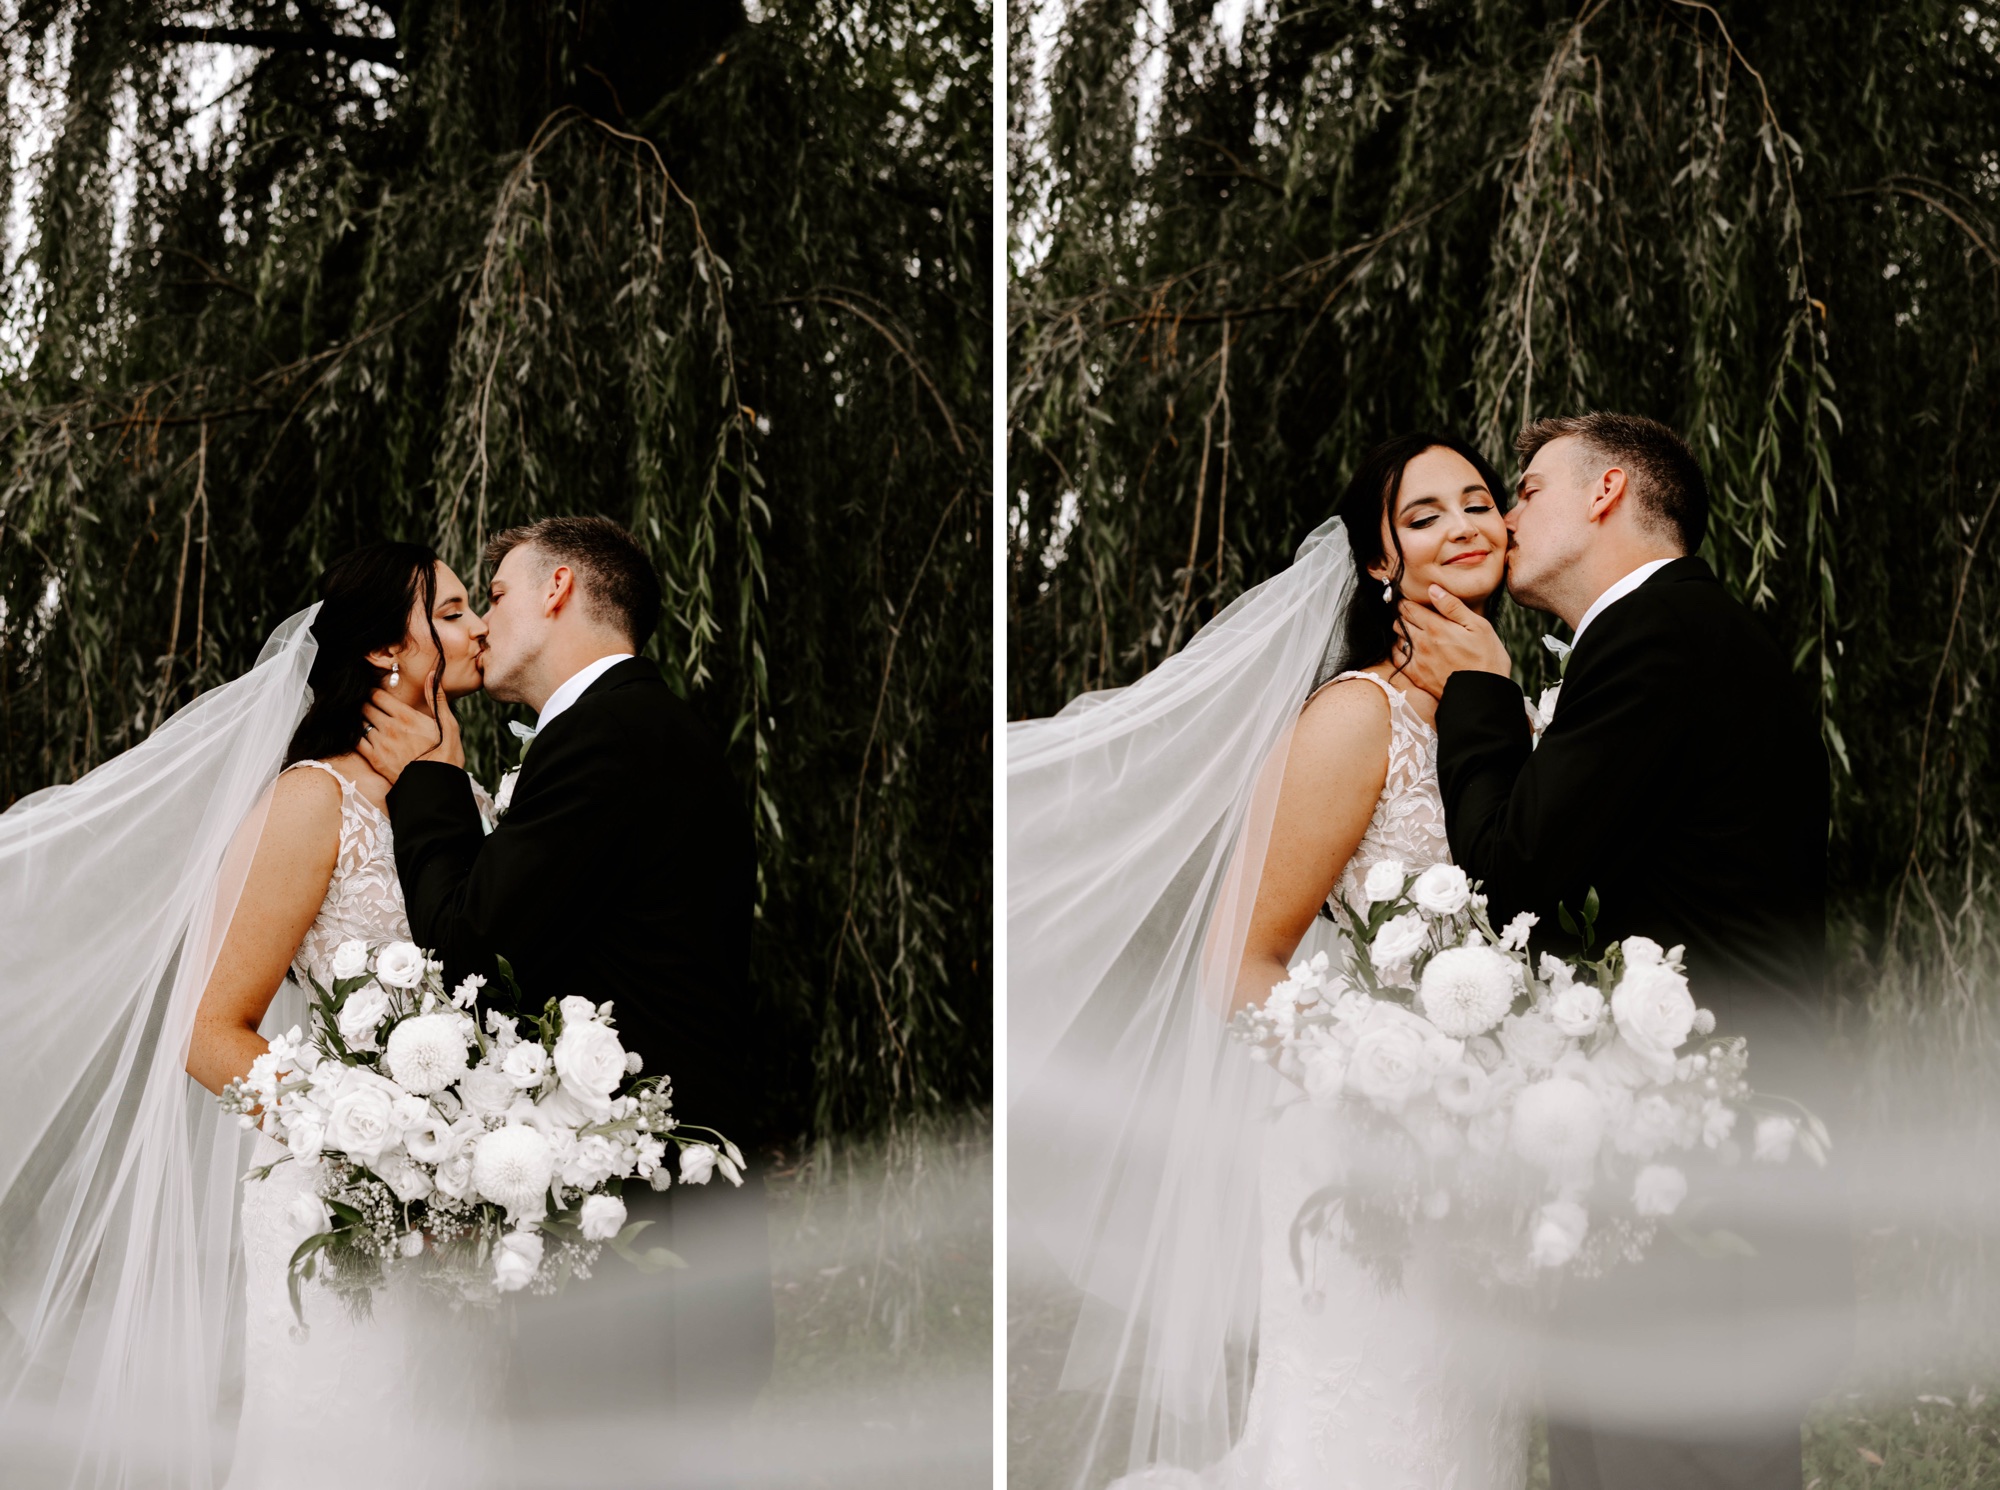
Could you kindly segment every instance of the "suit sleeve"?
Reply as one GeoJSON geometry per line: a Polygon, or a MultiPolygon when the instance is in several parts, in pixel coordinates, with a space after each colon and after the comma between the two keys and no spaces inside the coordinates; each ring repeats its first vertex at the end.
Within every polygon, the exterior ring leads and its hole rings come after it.
{"type": "Polygon", "coordinates": [[[1603,627],[1582,667],[1571,667],[1554,718],[1537,747],[1532,742],[1520,691],[1510,680],[1483,673],[1454,674],[1438,707],[1439,775],[1453,859],[1474,879],[1483,881],[1504,914],[1565,904],[1576,909],[1591,886],[1591,868],[1623,857],[1606,849],[1612,840],[1648,830],[1666,769],[1685,725],[1678,703],[1687,658],[1664,614],[1603,627]]]}
{"type": "Polygon", "coordinates": [[[587,730],[569,730],[538,743],[518,783],[510,809],[491,835],[484,834],[466,773],[454,766],[419,761],[406,768],[389,798],[398,869],[414,940],[444,957],[447,979],[454,983],[469,973],[494,974],[494,954],[508,956],[512,948],[548,945],[570,918],[564,885],[578,842],[589,842],[607,801],[616,799],[597,778],[616,767],[587,730]]]}

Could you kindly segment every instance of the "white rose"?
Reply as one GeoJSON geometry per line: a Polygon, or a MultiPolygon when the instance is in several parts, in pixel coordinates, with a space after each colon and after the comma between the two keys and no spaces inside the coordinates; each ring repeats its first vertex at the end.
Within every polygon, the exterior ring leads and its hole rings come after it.
{"type": "Polygon", "coordinates": [[[426,959],[421,949],[406,940],[388,943],[378,954],[376,964],[376,978],[384,985],[401,989],[413,989],[421,983],[426,969],[426,959]]]}
{"type": "Polygon", "coordinates": [[[409,1126],[404,1135],[404,1145],[411,1157],[421,1163],[435,1165],[447,1157],[457,1146],[452,1127],[442,1115],[433,1110],[427,1110],[419,1122],[409,1126]]]}
{"type": "Polygon", "coordinates": [[[1612,1134],[1613,1145],[1619,1152],[1641,1158],[1649,1158],[1665,1149],[1675,1146],[1683,1126],[1680,1111],[1670,1099],[1656,1091],[1636,1098],[1626,1119],[1612,1134]]]}
{"type": "Polygon", "coordinates": [[[1758,1119],[1754,1132],[1753,1145],[1753,1157],[1757,1162],[1784,1163],[1788,1161],[1798,1130],[1798,1124],[1790,1117],[1779,1114],[1769,1114],[1758,1119]]]}
{"type": "Polygon", "coordinates": [[[336,1018],[337,1027],[348,1048],[355,1051],[372,1051],[379,1048],[376,1037],[377,1026],[390,1014],[390,1004],[386,992],[378,986],[370,985],[351,992],[342,1005],[336,1018]]]}
{"type": "Polygon", "coordinates": [[[680,1181],[690,1184],[707,1184],[715,1167],[716,1151],[710,1146],[703,1144],[692,1144],[681,1148],[678,1165],[680,1181]]]}
{"type": "Polygon", "coordinates": [[[517,1090],[529,1090],[540,1085],[547,1076],[549,1068],[549,1053],[540,1043],[523,1041],[508,1049],[500,1065],[500,1070],[517,1090]]]}
{"type": "Polygon", "coordinates": [[[1466,906],[1471,894],[1468,878],[1462,869],[1450,863],[1439,863],[1425,870],[1411,886],[1411,899],[1421,909],[1436,915],[1455,915],[1466,906]]]}
{"type": "Polygon", "coordinates": [[[617,1036],[610,1028],[591,1020],[568,1024],[558,1038],[553,1054],[554,1066],[566,1085],[573,1085],[599,1097],[608,1097],[623,1080],[625,1073],[625,1052],[617,1036]]]}
{"type": "Polygon", "coordinates": [[[351,1085],[333,1105],[327,1121],[324,1140],[325,1145],[365,1164],[372,1164],[396,1136],[391,1096],[380,1087],[372,1085],[351,1085]]]}
{"type": "Polygon", "coordinates": [[[1649,1164],[1640,1170],[1635,1179],[1632,1200],[1635,1213],[1643,1217],[1665,1217],[1674,1213],[1686,1197],[1688,1185],[1684,1172],[1672,1165],[1649,1164]]]}
{"type": "Polygon", "coordinates": [[[407,1156],[398,1154],[391,1162],[376,1167],[378,1174],[402,1203],[408,1204],[424,1198],[430,1194],[433,1188],[431,1176],[420,1166],[411,1162],[407,1156]]]}
{"type": "Polygon", "coordinates": [[[295,1121],[288,1119],[287,1145],[295,1161],[304,1167],[310,1168],[317,1164],[321,1156],[325,1131],[323,1122],[309,1116],[301,1116],[295,1121]]]}
{"type": "Polygon", "coordinates": [[[1310,1050],[1302,1058],[1304,1068],[1303,1087],[1314,1106],[1329,1107],[1337,1105],[1342,1094],[1347,1065],[1347,1053],[1336,1045],[1321,1045],[1310,1050]]]}
{"type": "Polygon", "coordinates": [[[463,1029],[463,1017],[455,1012],[420,1015],[399,1022],[389,1034],[386,1050],[387,1067],[400,1085],[422,1097],[446,1088],[468,1073],[467,1050],[463,1029]]]}
{"type": "Polygon", "coordinates": [[[496,1285],[503,1292],[518,1291],[530,1285],[541,1262],[543,1253],[543,1238],[534,1232],[516,1231],[502,1236],[495,1247],[494,1256],[496,1285]]]}
{"type": "Polygon", "coordinates": [[[591,1135],[569,1143],[560,1155],[558,1167],[564,1183],[580,1190],[593,1190],[624,1168],[624,1156],[619,1147],[607,1136],[591,1135]]]}
{"type": "Polygon", "coordinates": [[[1379,972],[1406,965],[1422,947],[1427,937],[1427,925],[1417,912],[1406,912],[1392,918],[1377,931],[1369,950],[1370,961],[1379,972]]]}
{"type": "Polygon", "coordinates": [[[1623,1037],[1644,1054],[1668,1057],[1690,1037],[1696,1011],[1685,977],[1660,961],[1631,963],[1611,997],[1611,1012],[1623,1037]]]}
{"type": "Polygon", "coordinates": [[[1470,945],[1440,952],[1427,963],[1421,979],[1418,1001],[1424,1015],[1446,1036],[1463,1039],[1481,1034],[1495,1026],[1507,1013],[1516,995],[1515,964],[1501,953],[1483,945],[1470,945]]]}
{"type": "Polygon", "coordinates": [[[1593,1035],[1600,1026],[1605,1006],[1603,995],[1596,989],[1584,984],[1571,983],[1553,994],[1545,1006],[1546,1012],[1557,1029],[1565,1036],[1581,1039],[1593,1035]]]}
{"type": "Polygon", "coordinates": [[[517,1095],[517,1088],[500,1070],[489,1064],[483,1064],[460,1079],[458,1090],[467,1110],[479,1118],[495,1118],[504,1116],[517,1095]]]}
{"type": "Polygon", "coordinates": [[[434,1116],[430,1105],[421,1097],[406,1094],[392,1097],[391,1108],[391,1119],[399,1133],[404,1133],[428,1122],[434,1116]]]}
{"type": "Polygon", "coordinates": [[[1619,944],[1626,962],[1631,967],[1661,965],[1665,958],[1665,951],[1655,940],[1642,936],[1629,936],[1619,944]]]}
{"type": "Polygon", "coordinates": [[[544,1197],[554,1176],[554,1157],[548,1141],[532,1127],[511,1124],[482,1135],[473,1146],[472,1180],[481,1197],[506,1208],[511,1221],[541,1216],[544,1197]]]}
{"type": "Polygon", "coordinates": [[[1364,893],[1370,904],[1392,900],[1401,894],[1407,874],[1406,868],[1400,860],[1390,859],[1380,861],[1371,866],[1364,880],[1364,893]]]}
{"type": "Polygon", "coordinates": [[[1434,1094],[1439,1105],[1448,1112],[1460,1117],[1473,1117],[1483,1112],[1492,1098],[1493,1080],[1482,1067],[1470,1060],[1461,1060],[1445,1067],[1437,1075],[1434,1094]]]}
{"type": "Polygon", "coordinates": [[[1566,1077],[1553,1077],[1525,1088],[1515,1100],[1510,1138],[1517,1154],[1555,1175],[1572,1174],[1593,1160],[1601,1145],[1605,1126],[1604,1104],[1585,1083],[1566,1077]]]}
{"type": "Polygon", "coordinates": [[[580,1229],[585,1240],[606,1241],[616,1237],[626,1223],[628,1209],[619,1197],[601,1194],[588,1196],[583,1202],[580,1211],[580,1229]]]}
{"type": "Polygon", "coordinates": [[[341,943],[335,950],[331,963],[331,973],[336,980],[343,980],[359,976],[365,972],[367,967],[367,944],[359,939],[351,939],[341,943]]]}
{"type": "Polygon", "coordinates": [[[285,1211],[285,1217],[299,1240],[324,1232],[330,1224],[331,1217],[327,1207],[317,1194],[306,1192],[294,1196],[285,1211]]]}
{"type": "Polygon", "coordinates": [[[452,1198],[463,1201],[471,1197],[474,1192],[472,1174],[473,1162],[471,1148],[467,1146],[459,1148],[437,1163],[433,1178],[437,1189],[452,1198]]]}
{"type": "Polygon", "coordinates": [[[1346,1076],[1347,1083],[1381,1109],[1394,1110],[1431,1088],[1434,1069],[1430,1050],[1421,1032],[1405,1022],[1382,1022],[1365,1031],[1355,1045],[1346,1076]]]}
{"type": "Polygon", "coordinates": [[[1545,1011],[1531,1010],[1517,1015],[1508,1015],[1501,1023],[1500,1040],[1509,1059],[1525,1069],[1544,1070],[1552,1067],[1570,1047],[1570,1042],[1545,1011]]]}
{"type": "Polygon", "coordinates": [[[1535,1267],[1552,1268],[1564,1266],[1575,1257],[1588,1229],[1588,1216],[1581,1204],[1568,1200],[1555,1200],[1541,1207],[1533,1224],[1529,1258],[1535,1267]]]}
{"type": "Polygon", "coordinates": [[[598,1013],[598,1006],[588,999],[572,994],[560,1000],[558,1006],[559,1012],[565,1025],[596,1020],[598,1013]]]}

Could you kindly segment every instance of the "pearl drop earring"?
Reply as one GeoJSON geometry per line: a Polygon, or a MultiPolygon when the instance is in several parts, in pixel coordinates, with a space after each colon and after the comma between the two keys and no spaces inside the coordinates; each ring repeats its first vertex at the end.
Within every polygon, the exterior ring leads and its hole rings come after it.
{"type": "Polygon", "coordinates": [[[396,687],[400,681],[400,667],[399,663],[394,663],[392,667],[388,680],[388,686],[392,688],[396,687]]]}
{"type": "Polygon", "coordinates": [[[1393,583],[1385,583],[1382,594],[1383,601],[1386,603],[1392,602],[1394,595],[1393,583]]]}

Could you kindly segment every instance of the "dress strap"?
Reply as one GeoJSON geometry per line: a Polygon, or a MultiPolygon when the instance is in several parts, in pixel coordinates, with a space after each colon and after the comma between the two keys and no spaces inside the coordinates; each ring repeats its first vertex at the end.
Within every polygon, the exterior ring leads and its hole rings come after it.
{"type": "Polygon", "coordinates": [[[333,777],[341,787],[343,798],[358,791],[355,783],[329,764],[321,760],[308,758],[300,760],[285,768],[280,774],[302,767],[312,767],[325,772],[333,777]]]}
{"type": "Polygon", "coordinates": [[[1308,699],[1308,703],[1322,691],[1340,682],[1357,678],[1364,678],[1380,687],[1388,697],[1393,710],[1398,700],[1398,692],[1393,685],[1374,672],[1363,670],[1353,670],[1340,673],[1328,679],[1312,692],[1308,699]]]}

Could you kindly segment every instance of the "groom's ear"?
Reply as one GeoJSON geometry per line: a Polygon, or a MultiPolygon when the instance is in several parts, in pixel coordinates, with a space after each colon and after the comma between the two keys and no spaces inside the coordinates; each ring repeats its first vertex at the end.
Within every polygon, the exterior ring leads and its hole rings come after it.
{"type": "Polygon", "coordinates": [[[544,592],[544,614],[552,619],[575,600],[577,595],[574,572],[567,564],[557,564],[552,570],[544,592]]]}
{"type": "Polygon", "coordinates": [[[1590,497],[1590,515],[1593,520],[1601,521],[1609,518],[1629,495],[1627,473],[1622,467],[1612,466],[1602,472],[1590,497]]]}

